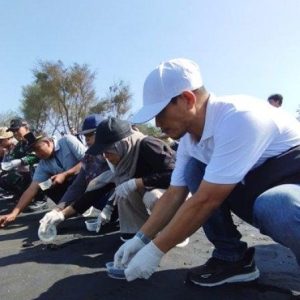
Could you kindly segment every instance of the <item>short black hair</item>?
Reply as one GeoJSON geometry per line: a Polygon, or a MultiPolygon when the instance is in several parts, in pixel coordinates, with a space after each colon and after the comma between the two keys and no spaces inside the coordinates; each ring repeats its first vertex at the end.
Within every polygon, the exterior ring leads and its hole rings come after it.
{"type": "Polygon", "coordinates": [[[268,101],[272,100],[279,103],[281,106],[283,101],[283,96],[280,94],[273,94],[268,97],[268,101]]]}

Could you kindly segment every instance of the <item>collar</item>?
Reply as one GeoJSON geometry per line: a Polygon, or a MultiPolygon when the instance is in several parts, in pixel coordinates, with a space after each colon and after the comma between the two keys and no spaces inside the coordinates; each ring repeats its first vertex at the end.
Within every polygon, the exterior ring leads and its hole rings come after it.
{"type": "Polygon", "coordinates": [[[54,135],[52,138],[54,145],[54,152],[58,151],[60,148],[59,140],[57,140],[57,139],[54,135]]]}
{"type": "Polygon", "coordinates": [[[214,103],[216,102],[216,98],[217,98],[214,94],[210,93],[210,97],[209,97],[206,109],[205,118],[205,122],[203,132],[201,138],[199,142],[200,143],[207,139],[211,138],[213,135],[213,131],[215,115],[214,110],[214,103]]]}

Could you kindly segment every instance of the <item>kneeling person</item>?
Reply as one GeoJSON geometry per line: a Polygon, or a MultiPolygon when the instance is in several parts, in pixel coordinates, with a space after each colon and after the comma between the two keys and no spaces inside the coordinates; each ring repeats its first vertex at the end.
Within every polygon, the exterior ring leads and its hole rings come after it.
{"type": "Polygon", "coordinates": [[[120,225],[121,239],[125,240],[133,236],[146,221],[156,202],[170,184],[171,174],[175,165],[175,152],[164,142],[154,137],[146,136],[140,132],[132,130],[130,123],[126,121],[115,118],[110,118],[105,120],[97,127],[95,144],[86,152],[95,155],[103,154],[114,174],[113,180],[116,185],[114,196],[114,200],[117,204],[118,208],[120,225]]]}
{"type": "Polygon", "coordinates": [[[80,160],[84,157],[85,151],[85,146],[72,136],[66,136],[57,141],[53,138],[45,137],[36,137],[31,133],[30,133],[24,137],[28,140],[28,150],[33,150],[36,154],[40,161],[34,173],[32,181],[28,188],[24,191],[17,204],[11,213],[1,216],[0,217],[0,226],[3,227],[15,220],[18,215],[29,205],[40,189],[39,184],[51,178],[52,184],[51,188],[46,191],[47,196],[56,203],[58,203],[67,189],[74,179],[76,174],[80,171],[81,164],[80,160]]]}

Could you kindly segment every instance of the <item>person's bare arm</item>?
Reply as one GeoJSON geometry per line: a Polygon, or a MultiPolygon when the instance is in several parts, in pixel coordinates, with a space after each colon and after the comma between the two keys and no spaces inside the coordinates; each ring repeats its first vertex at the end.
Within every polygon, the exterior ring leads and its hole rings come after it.
{"type": "Polygon", "coordinates": [[[73,167],[64,172],[54,175],[51,177],[53,185],[60,184],[64,183],[68,178],[79,173],[81,166],[81,162],[80,162],[73,167]]]}
{"type": "Polygon", "coordinates": [[[0,216],[0,226],[3,227],[7,225],[9,223],[15,220],[18,215],[28,206],[36,195],[39,190],[39,186],[38,182],[33,181],[30,185],[24,192],[20,198],[17,204],[11,213],[4,215],[0,216]]]}
{"type": "Polygon", "coordinates": [[[165,253],[192,234],[203,225],[216,208],[218,208],[231,192],[235,186],[235,184],[213,184],[203,180],[197,192],[187,201],[180,207],[175,215],[168,225],[163,229],[159,235],[154,239],[154,243],[165,253]]]}
{"type": "Polygon", "coordinates": [[[65,218],[66,219],[71,217],[77,214],[77,211],[70,205],[61,210],[65,218]]]}
{"type": "Polygon", "coordinates": [[[180,187],[170,186],[166,191],[156,203],[152,212],[146,223],[142,226],[141,230],[144,234],[150,238],[154,238],[158,232],[160,232],[170,221],[176,213],[178,209],[186,199],[188,192],[187,187],[180,187]]]}

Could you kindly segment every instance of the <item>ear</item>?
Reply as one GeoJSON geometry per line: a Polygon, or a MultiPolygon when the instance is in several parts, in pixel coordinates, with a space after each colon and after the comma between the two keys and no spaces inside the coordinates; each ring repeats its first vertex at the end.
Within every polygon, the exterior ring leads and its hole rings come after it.
{"type": "Polygon", "coordinates": [[[193,108],[196,102],[196,98],[195,94],[191,91],[184,91],[181,95],[184,99],[188,109],[189,109],[193,108]]]}

